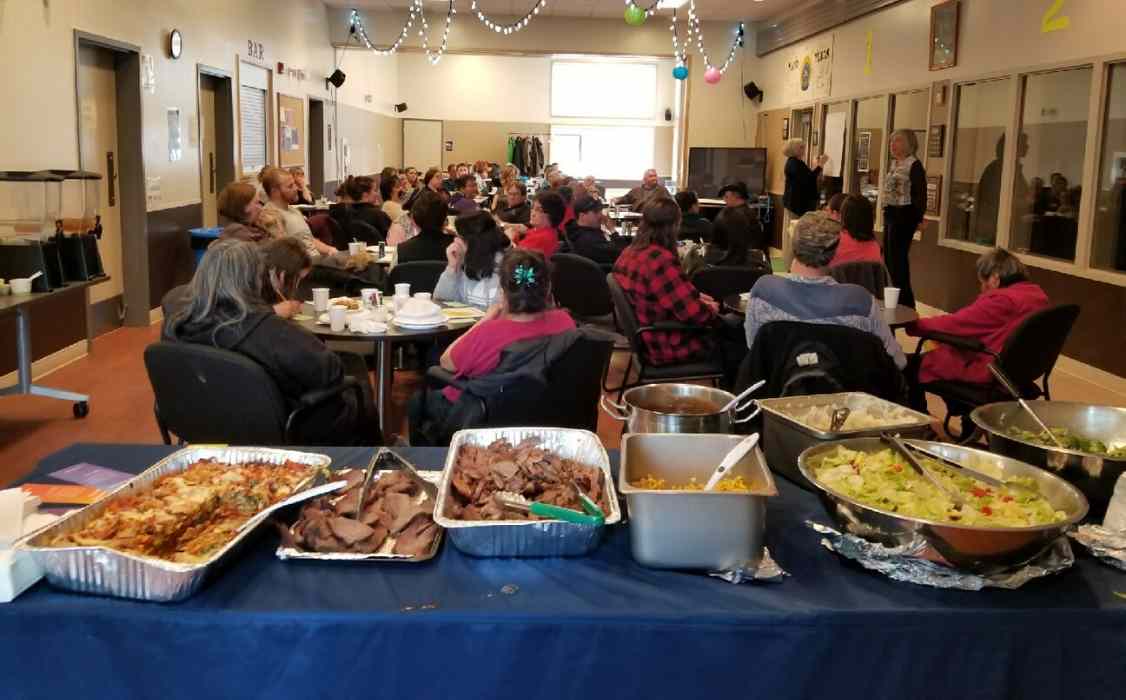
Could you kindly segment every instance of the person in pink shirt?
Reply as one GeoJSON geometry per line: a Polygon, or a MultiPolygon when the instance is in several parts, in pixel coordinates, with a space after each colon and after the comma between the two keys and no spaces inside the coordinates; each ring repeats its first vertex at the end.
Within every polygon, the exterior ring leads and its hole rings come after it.
{"type": "MultiPolygon", "coordinates": [[[[990,351],[1000,352],[1006,339],[1029,314],[1047,307],[1050,301],[1043,289],[1029,279],[1027,269],[1017,257],[1003,248],[995,248],[979,257],[976,264],[981,293],[972,303],[954,313],[921,319],[907,327],[907,334],[924,337],[929,331],[981,340],[990,351]]],[[[922,384],[944,380],[988,384],[993,381],[988,366],[992,359],[989,354],[962,350],[940,343],[937,348],[910,358],[906,372],[911,388],[913,406],[926,406],[922,384]]]]}
{"type": "Polygon", "coordinates": [[[858,195],[849,195],[842,204],[840,213],[841,231],[837,251],[830,263],[830,267],[853,262],[869,262],[882,263],[883,259],[880,246],[874,235],[874,209],[867,199],[858,195]]]}
{"type": "MultiPolygon", "coordinates": [[[[543,255],[537,251],[509,249],[504,255],[499,268],[500,295],[498,301],[475,326],[449,346],[440,358],[440,366],[460,379],[474,379],[491,373],[499,366],[503,350],[516,343],[575,330],[576,326],[568,312],[551,306],[551,269],[543,255]]],[[[460,390],[447,386],[442,392],[432,391],[421,393],[412,398],[409,410],[411,426],[412,444],[423,444],[435,425],[443,425],[460,396],[460,390]]]]}
{"type": "Polygon", "coordinates": [[[547,191],[537,195],[531,210],[530,228],[516,227],[510,229],[514,234],[514,242],[519,249],[540,251],[548,260],[557,252],[560,245],[560,231],[566,212],[566,206],[561,196],[555,192],[547,191]]]}

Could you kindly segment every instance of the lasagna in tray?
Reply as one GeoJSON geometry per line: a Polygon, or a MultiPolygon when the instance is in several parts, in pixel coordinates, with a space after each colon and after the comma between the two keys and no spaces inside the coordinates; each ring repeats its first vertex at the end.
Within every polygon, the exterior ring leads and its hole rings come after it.
{"type": "Polygon", "coordinates": [[[173,562],[193,564],[204,562],[234,538],[238,528],[261,510],[291,495],[314,474],[315,467],[290,461],[279,464],[259,463],[226,464],[211,460],[200,460],[181,471],[160,477],[144,492],[113,498],[101,513],[78,530],[60,535],[50,543],[54,547],[101,546],[123,552],[157,558],[173,562]]]}

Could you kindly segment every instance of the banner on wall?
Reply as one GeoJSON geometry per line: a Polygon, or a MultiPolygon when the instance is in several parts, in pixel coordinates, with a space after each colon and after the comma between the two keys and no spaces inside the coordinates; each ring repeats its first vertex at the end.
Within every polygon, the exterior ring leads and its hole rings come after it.
{"type": "Polygon", "coordinates": [[[807,42],[793,49],[786,64],[785,98],[787,103],[804,102],[830,97],[834,51],[834,34],[827,37],[807,42]]]}

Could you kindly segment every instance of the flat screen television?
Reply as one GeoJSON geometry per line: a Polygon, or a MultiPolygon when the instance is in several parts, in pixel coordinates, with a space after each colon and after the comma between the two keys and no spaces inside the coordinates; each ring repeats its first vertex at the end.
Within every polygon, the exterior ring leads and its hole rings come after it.
{"type": "Polygon", "coordinates": [[[740,181],[745,183],[752,197],[765,192],[766,156],[766,148],[727,148],[693,147],[689,149],[687,188],[695,191],[699,197],[712,198],[717,196],[719,189],[725,185],[740,181]]]}

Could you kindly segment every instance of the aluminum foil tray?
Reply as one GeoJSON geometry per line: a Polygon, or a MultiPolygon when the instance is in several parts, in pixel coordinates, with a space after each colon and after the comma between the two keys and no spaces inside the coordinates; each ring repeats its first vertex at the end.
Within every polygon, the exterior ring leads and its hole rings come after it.
{"type": "MultiPolygon", "coordinates": [[[[430,550],[424,555],[420,557],[390,553],[390,549],[394,544],[393,539],[389,537],[381,550],[388,550],[368,554],[348,552],[341,552],[337,553],[308,551],[293,547],[288,547],[283,544],[278,547],[276,551],[277,558],[285,560],[301,560],[362,562],[379,561],[385,562],[390,561],[416,563],[427,561],[434,557],[440,548],[443,537],[443,530],[439,526],[439,531],[430,550]]],[[[433,484],[438,484],[442,471],[421,471],[417,473],[425,480],[433,484]]],[[[393,470],[383,470],[376,473],[381,477],[393,470]]],[[[427,497],[424,490],[423,498],[427,497]]],[[[371,482],[376,483],[377,479],[371,482]]]]}
{"type": "MultiPolygon", "coordinates": [[[[212,459],[228,464],[257,461],[278,464],[289,461],[310,465],[318,469],[327,468],[332,459],[326,455],[279,449],[251,447],[188,447],[170,455],[92,504],[65,516],[28,539],[20,546],[32,554],[52,585],[72,591],[158,602],[172,602],[184,600],[196,592],[210,573],[252,534],[257,526],[248,528],[203,563],[193,564],[177,563],[118,551],[103,547],[51,547],[46,544],[59,535],[79,530],[100,514],[114,498],[149,488],[158,477],[184,470],[193,463],[203,459],[212,459]]],[[[317,477],[314,473],[298,490],[310,485],[317,477]]]]}
{"type": "Polygon", "coordinates": [[[595,434],[584,429],[527,428],[465,429],[454,434],[441,478],[434,520],[443,528],[456,548],[467,554],[480,557],[560,557],[585,555],[594,549],[600,541],[604,527],[593,527],[553,520],[529,521],[466,521],[449,519],[444,516],[445,504],[451,487],[450,480],[461,445],[470,444],[484,447],[499,439],[508,439],[514,446],[529,437],[538,438],[542,447],[559,455],[602,470],[610,509],[605,518],[605,525],[617,524],[621,519],[620,506],[610,470],[608,455],[595,434]]]}

